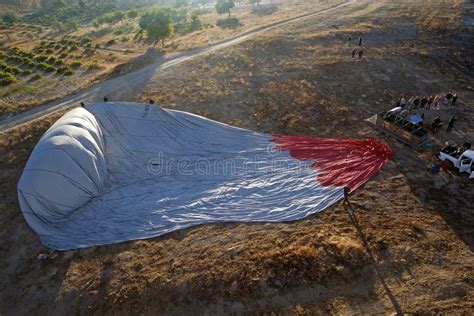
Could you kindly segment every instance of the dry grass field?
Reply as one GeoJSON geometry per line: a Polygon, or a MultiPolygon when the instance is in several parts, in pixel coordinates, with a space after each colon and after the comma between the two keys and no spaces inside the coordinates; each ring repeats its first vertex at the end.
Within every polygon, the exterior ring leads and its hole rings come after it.
{"type": "MultiPolygon", "coordinates": [[[[377,266],[401,310],[407,314],[471,314],[474,310],[474,235],[473,182],[455,172],[432,175],[427,168],[444,142],[474,141],[474,91],[472,79],[474,74],[474,31],[468,22],[473,13],[465,0],[429,0],[424,2],[360,1],[324,16],[318,16],[273,30],[221,51],[208,54],[154,75],[140,93],[135,101],[153,99],[163,107],[187,111],[238,126],[264,132],[346,138],[373,135],[392,145],[395,155],[376,177],[351,196],[357,217],[377,266]],[[444,94],[450,90],[459,94],[458,107],[436,111],[445,120],[453,113],[459,118],[452,133],[442,131],[430,137],[430,149],[415,151],[372,130],[364,120],[372,114],[392,107],[399,97],[444,94]],[[363,38],[364,58],[352,60],[347,38],[350,34],[353,39],[363,38]]],[[[0,239],[0,314],[83,314],[222,314],[237,313],[310,315],[315,314],[392,314],[395,310],[344,207],[339,204],[319,214],[292,223],[206,225],[182,230],[152,239],[66,252],[49,252],[25,223],[17,203],[15,186],[30,152],[41,135],[62,113],[57,114],[11,131],[0,137],[0,239]],[[48,259],[41,261],[36,259],[39,253],[49,253],[48,259]]]]}

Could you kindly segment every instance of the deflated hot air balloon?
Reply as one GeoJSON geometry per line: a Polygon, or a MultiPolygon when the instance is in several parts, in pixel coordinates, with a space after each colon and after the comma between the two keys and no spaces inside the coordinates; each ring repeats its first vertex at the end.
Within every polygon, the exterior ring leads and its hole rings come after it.
{"type": "Polygon", "coordinates": [[[185,112],[163,109],[158,106],[127,103],[98,103],[70,111],[56,122],[42,137],[31,154],[18,184],[18,195],[21,208],[27,222],[46,246],[59,250],[81,248],[155,237],[182,228],[207,223],[230,222],[275,222],[296,220],[321,211],[344,197],[344,188],[354,190],[369,180],[393,155],[389,146],[375,139],[331,139],[258,133],[230,126],[185,112]]]}

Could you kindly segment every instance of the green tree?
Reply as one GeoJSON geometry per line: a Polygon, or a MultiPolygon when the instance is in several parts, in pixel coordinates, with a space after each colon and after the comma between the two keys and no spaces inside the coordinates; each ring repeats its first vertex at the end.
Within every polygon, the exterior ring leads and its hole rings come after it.
{"type": "Polygon", "coordinates": [[[193,10],[191,13],[191,25],[192,29],[199,29],[201,26],[201,22],[199,18],[200,14],[201,16],[201,11],[197,10],[193,10]]]}
{"type": "Polygon", "coordinates": [[[7,23],[8,24],[13,24],[18,21],[18,18],[14,13],[10,12],[6,12],[2,17],[3,22],[7,23]]]}
{"type": "Polygon", "coordinates": [[[101,22],[100,24],[99,19],[98,21],[97,19],[93,21],[92,24],[97,30],[100,29],[101,25],[101,22]]]}
{"type": "Polygon", "coordinates": [[[233,0],[218,0],[216,5],[215,7],[217,12],[220,14],[228,13],[229,17],[230,15],[230,10],[235,7],[235,4],[233,0]]]}
{"type": "Polygon", "coordinates": [[[113,13],[113,19],[114,23],[120,22],[121,21],[125,18],[125,14],[121,11],[117,11],[113,13]]]}
{"type": "Polygon", "coordinates": [[[186,7],[180,7],[182,8],[174,9],[170,10],[170,11],[172,14],[173,23],[180,24],[186,21],[188,16],[188,11],[186,7]]]}
{"type": "Polygon", "coordinates": [[[136,9],[132,9],[127,12],[127,17],[131,19],[137,18],[138,16],[138,11],[136,9]]]}
{"type": "Polygon", "coordinates": [[[259,5],[260,7],[260,4],[261,0],[249,0],[250,4],[252,4],[254,6],[256,3],[258,7],[259,5]]]}
{"type": "Polygon", "coordinates": [[[86,5],[86,1],[82,0],[79,0],[78,3],[78,4],[81,9],[85,9],[86,5]]]}
{"type": "Polygon", "coordinates": [[[185,7],[189,6],[188,5],[188,0],[176,0],[175,5],[176,8],[185,7]]]}
{"type": "Polygon", "coordinates": [[[161,8],[156,10],[149,12],[145,14],[140,18],[139,25],[146,32],[148,40],[152,41],[155,46],[157,42],[161,41],[164,47],[164,40],[174,34],[174,29],[172,17],[172,13],[170,9],[161,8]]]}
{"type": "Polygon", "coordinates": [[[70,19],[63,24],[62,25],[61,29],[65,31],[69,31],[76,30],[78,29],[80,25],[78,20],[74,18],[72,19],[70,19]]]}
{"type": "Polygon", "coordinates": [[[55,0],[53,3],[54,8],[57,9],[63,8],[67,6],[66,2],[63,0],[55,0]]]}

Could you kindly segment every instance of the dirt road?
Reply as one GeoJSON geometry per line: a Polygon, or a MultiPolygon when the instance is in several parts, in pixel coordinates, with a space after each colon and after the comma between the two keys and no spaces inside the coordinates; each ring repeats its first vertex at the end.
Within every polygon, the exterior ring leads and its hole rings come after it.
{"type": "Polygon", "coordinates": [[[119,77],[110,79],[83,90],[50,103],[39,106],[14,116],[9,117],[0,122],[0,132],[5,132],[60,110],[71,108],[77,106],[82,102],[93,102],[98,100],[105,96],[109,96],[115,101],[133,101],[140,91],[155,73],[165,71],[170,68],[194,58],[210,52],[226,48],[241,42],[253,36],[287,24],[296,22],[304,19],[336,10],[355,2],[355,0],[346,0],[345,2],[325,9],[304,14],[299,16],[286,19],[248,31],[237,36],[205,47],[188,51],[163,56],[154,63],[146,67],[119,77]]]}

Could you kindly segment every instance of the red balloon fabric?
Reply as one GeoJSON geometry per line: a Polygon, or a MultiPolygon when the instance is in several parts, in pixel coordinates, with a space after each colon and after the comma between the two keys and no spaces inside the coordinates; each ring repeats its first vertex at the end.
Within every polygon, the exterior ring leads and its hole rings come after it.
{"type": "Polygon", "coordinates": [[[289,151],[292,157],[304,161],[313,161],[311,168],[318,170],[317,177],[318,182],[325,186],[338,186],[349,187],[351,193],[364,184],[393,156],[393,152],[390,146],[381,141],[374,138],[360,139],[344,139],[320,138],[301,136],[290,136],[278,134],[272,134],[275,138],[271,141],[278,144],[277,149],[280,150],[289,151]]]}

